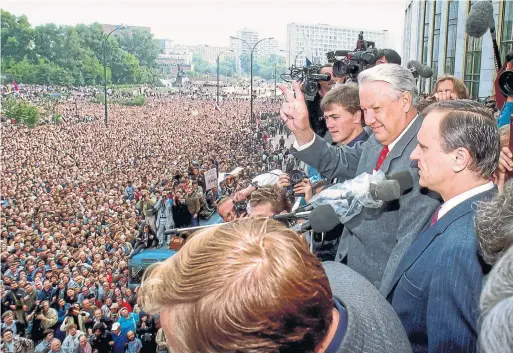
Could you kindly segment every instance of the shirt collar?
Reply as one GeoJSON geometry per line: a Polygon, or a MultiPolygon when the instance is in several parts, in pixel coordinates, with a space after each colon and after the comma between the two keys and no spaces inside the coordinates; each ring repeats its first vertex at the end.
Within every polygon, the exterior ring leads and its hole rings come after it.
{"type": "Polygon", "coordinates": [[[395,140],[388,145],[389,154],[391,152],[394,147],[404,135],[410,128],[416,120],[418,118],[419,114],[417,112],[417,114],[412,120],[409,124],[395,140]]]}
{"type": "Polygon", "coordinates": [[[471,189],[460,194],[444,202],[440,208],[438,215],[438,219],[442,218],[446,214],[451,210],[463,202],[479,194],[492,189],[496,186],[491,182],[491,181],[487,183],[471,189]]]}
{"type": "Polygon", "coordinates": [[[333,338],[324,353],[336,353],[339,349],[342,344],[343,339],[348,325],[348,315],[346,310],[338,300],[334,298],[334,306],[339,313],[340,318],[337,327],[337,329],[333,338]]]}

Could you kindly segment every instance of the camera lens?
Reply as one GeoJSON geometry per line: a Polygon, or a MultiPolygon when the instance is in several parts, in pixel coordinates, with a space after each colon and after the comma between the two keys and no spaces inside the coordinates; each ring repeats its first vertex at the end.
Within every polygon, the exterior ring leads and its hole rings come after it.
{"type": "Polygon", "coordinates": [[[502,94],[505,96],[510,97],[508,96],[513,96],[513,71],[504,71],[499,77],[498,82],[499,88],[502,94]]]}

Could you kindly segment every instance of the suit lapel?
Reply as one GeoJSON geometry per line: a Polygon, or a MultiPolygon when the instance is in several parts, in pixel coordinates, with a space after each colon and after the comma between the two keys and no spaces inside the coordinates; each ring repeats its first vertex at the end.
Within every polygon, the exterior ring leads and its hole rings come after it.
{"type": "Polygon", "coordinates": [[[463,202],[452,209],[435,224],[434,225],[423,230],[414,241],[403,258],[398,266],[392,281],[389,292],[385,295],[388,297],[393,289],[397,284],[403,274],[409,269],[428,247],[438,235],[442,234],[453,222],[465,215],[473,211],[472,203],[490,198],[495,194],[497,189],[494,188],[488,191],[483,192],[463,202]]]}
{"type": "Polygon", "coordinates": [[[386,174],[390,167],[391,162],[395,159],[403,156],[404,151],[410,143],[416,136],[422,124],[424,118],[419,114],[415,121],[400,139],[394,147],[389,153],[382,165],[380,169],[386,174]]]}

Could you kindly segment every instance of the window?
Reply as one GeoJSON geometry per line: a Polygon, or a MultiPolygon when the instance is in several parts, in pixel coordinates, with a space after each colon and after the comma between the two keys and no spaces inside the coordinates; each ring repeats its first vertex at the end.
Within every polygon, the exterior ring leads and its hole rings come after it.
{"type": "MultiPolygon", "coordinates": [[[[473,99],[477,99],[479,92],[479,86],[481,62],[482,38],[474,38],[467,35],[465,66],[464,82],[468,89],[470,94],[473,99]]],[[[473,2],[471,0],[470,4],[469,9],[471,8],[473,2]]]]}
{"type": "Polygon", "coordinates": [[[457,29],[458,12],[458,8],[459,0],[449,0],[448,8],[449,8],[447,23],[446,42],[446,54],[445,69],[445,73],[453,75],[455,68],[456,39],[457,29]]]}
{"type": "MultiPolygon", "coordinates": [[[[429,52],[428,42],[429,40],[429,33],[430,17],[428,13],[428,1],[425,0],[423,4],[423,10],[424,8],[423,15],[424,19],[423,34],[422,57],[422,62],[423,64],[427,64],[427,60],[429,52]]],[[[424,93],[425,91],[425,85],[426,79],[422,78],[420,78],[420,93],[424,93]]]]}
{"type": "Polygon", "coordinates": [[[438,69],[438,63],[440,34],[441,18],[442,5],[445,4],[440,0],[436,1],[435,2],[434,29],[433,31],[432,54],[431,67],[433,71],[433,75],[431,79],[431,90],[432,92],[437,79],[438,69]]]}
{"type": "Polygon", "coordinates": [[[406,19],[405,24],[406,22],[404,37],[404,53],[405,59],[409,60],[410,56],[410,48],[411,34],[412,12],[412,4],[410,4],[407,9],[406,12],[406,19]]]}
{"type": "Polygon", "coordinates": [[[502,60],[503,65],[505,60],[505,55],[513,50],[513,1],[504,1],[503,4],[502,17],[502,21],[500,37],[500,52],[503,55],[502,60]]]}

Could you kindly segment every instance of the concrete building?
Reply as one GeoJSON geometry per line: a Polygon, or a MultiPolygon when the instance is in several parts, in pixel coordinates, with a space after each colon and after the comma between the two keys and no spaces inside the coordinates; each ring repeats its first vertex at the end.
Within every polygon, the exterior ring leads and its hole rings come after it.
{"type": "Polygon", "coordinates": [[[359,29],[336,27],[322,24],[291,23],[287,25],[287,41],[286,45],[287,57],[287,66],[293,63],[298,66],[303,66],[306,61],[305,53],[310,45],[314,63],[324,63],[327,61],[325,53],[336,50],[351,50],[355,49],[360,31],[364,31],[364,39],[368,41],[374,41],[377,48],[386,48],[388,37],[388,31],[370,31],[363,29],[359,29]],[[297,56],[297,61],[293,61],[297,56]]]}
{"type": "MultiPolygon", "coordinates": [[[[240,59],[241,54],[250,54],[252,48],[259,40],[258,36],[258,32],[248,28],[244,28],[236,32],[235,37],[239,38],[243,40],[231,39],[230,45],[230,49],[234,50],[236,60],[236,64],[237,72],[241,72],[240,59]]],[[[261,43],[254,51],[254,56],[256,57],[260,48],[261,43]]]]}
{"type": "MultiPolygon", "coordinates": [[[[128,28],[116,31],[111,35],[114,36],[118,36],[122,35],[127,34],[131,37],[133,30],[138,30],[147,31],[151,33],[151,28],[149,27],[135,26],[128,26],[128,28]]],[[[108,34],[109,33],[120,26],[121,25],[101,24],[104,34],[108,34]]]]}
{"type": "Polygon", "coordinates": [[[192,55],[194,55],[190,52],[180,53],[161,54],[157,57],[156,62],[159,66],[175,67],[179,66],[185,71],[193,69],[192,60],[192,55]]]}
{"type": "Polygon", "coordinates": [[[260,43],[255,51],[259,50],[258,51],[258,58],[266,58],[272,55],[279,55],[280,52],[278,46],[278,40],[274,39],[270,40],[266,40],[260,43]]]}
{"type": "MultiPolygon", "coordinates": [[[[404,33],[402,51],[402,61],[406,63],[411,60],[417,60],[431,67],[435,73],[432,78],[419,80],[419,89],[421,93],[432,93],[437,78],[444,74],[451,74],[463,80],[468,88],[473,99],[485,99],[494,94],[493,83],[495,79],[495,71],[492,42],[489,32],[479,39],[469,37],[465,32],[465,23],[471,7],[475,1],[463,0],[432,0],[426,1],[408,0],[406,4],[404,33]]],[[[503,62],[506,53],[513,50],[513,1],[497,0],[492,0],[497,37],[503,62]]]]}
{"type": "Polygon", "coordinates": [[[174,41],[169,39],[155,39],[155,41],[161,50],[161,54],[167,54],[171,53],[174,45],[174,41]]]}

